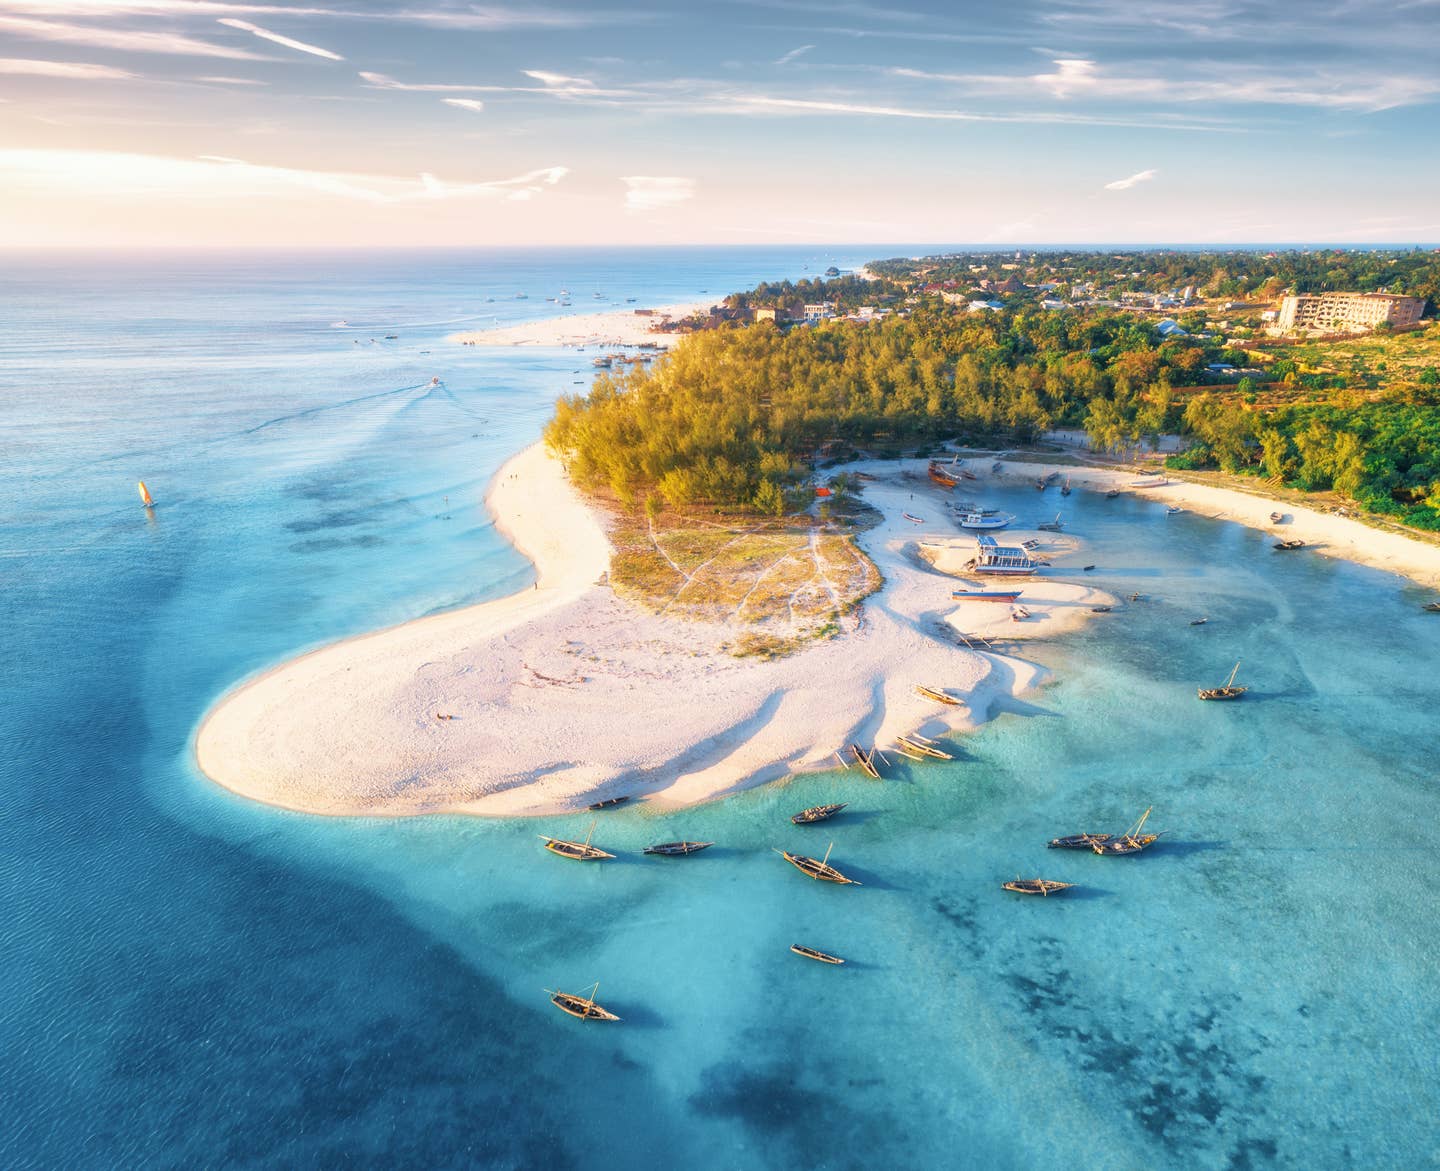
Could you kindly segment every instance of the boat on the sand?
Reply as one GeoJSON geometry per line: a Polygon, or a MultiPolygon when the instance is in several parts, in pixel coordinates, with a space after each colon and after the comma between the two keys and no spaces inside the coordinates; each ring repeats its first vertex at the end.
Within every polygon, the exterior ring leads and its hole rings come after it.
{"type": "Polygon", "coordinates": [[[792,944],[789,949],[795,954],[827,964],[838,965],[843,965],[846,961],[841,958],[804,945],[792,944]]]}
{"type": "Polygon", "coordinates": [[[921,684],[916,684],[915,689],[922,696],[947,705],[956,706],[960,705],[961,701],[938,689],[921,684]]]}
{"type": "Polygon", "coordinates": [[[629,795],[623,795],[605,799],[591,804],[587,807],[589,811],[595,811],[613,807],[628,802],[630,799],[629,795]]]}
{"type": "Polygon", "coordinates": [[[1092,853],[1104,856],[1114,856],[1127,855],[1141,852],[1155,843],[1161,835],[1160,833],[1142,833],[1143,828],[1151,812],[1152,806],[1144,812],[1134,825],[1124,832],[1113,836],[1104,841],[1096,841],[1091,844],[1092,853]]]}
{"type": "Polygon", "coordinates": [[[618,1021],[622,1019],[596,1004],[595,998],[598,988],[598,981],[588,997],[564,992],[548,990],[552,1003],[568,1014],[583,1020],[618,1021]]]}
{"type": "Polygon", "coordinates": [[[952,590],[951,599],[962,602],[971,601],[1013,603],[1022,595],[1022,590],[983,591],[977,590],[952,590]]]}
{"type": "Polygon", "coordinates": [[[827,863],[834,846],[831,842],[823,859],[819,860],[781,850],[777,850],[786,861],[808,876],[820,881],[824,881],[840,884],[861,885],[827,863]]]}
{"type": "Polygon", "coordinates": [[[947,470],[936,461],[931,461],[927,469],[930,480],[939,486],[952,490],[959,482],[959,478],[947,470]]]}
{"type": "Polygon", "coordinates": [[[672,856],[683,856],[698,852],[712,846],[713,842],[679,841],[653,845],[644,848],[642,852],[647,855],[672,856]]]}
{"type": "Polygon", "coordinates": [[[1197,692],[1199,699],[1210,701],[1232,700],[1240,698],[1249,688],[1235,685],[1235,680],[1240,663],[1238,661],[1226,683],[1218,688],[1198,688],[1197,692]]]}
{"type": "Polygon", "coordinates": [[[590,829],[583,843],[558,839],[544,835],[538,835],[544,840],[546,849],[560,856],[581,861],[613,859],[615,856],[591,845],[591,838],[596,823],[592,822],[590,829]]]}
{"type": "Polygon", "coordinates": [[[1006,882],[1002,884],[1003,889],[1017,893],[1047,896],[1052,893],[1058,893],[1074,886],[1075,884],[1037,878],[1033,879],[1019,879],[1006,882]]]}
{"type": "Polygon", "coordinates": [[[837,803],[807,808],[789,818],[793,824],[798,825],[812,824],[827,820],[846,808],[848,803],[837,803]]]}
{"type": "Polygon", "coordinates": [[[850,750],[853,757],[865,773],[873,779],[882,779],[881,775],[874,762],[877,751],[873,749],[868,753],[857,744],[850,744],[850,750]]]}
{"type": "Polygon", "coordinates": [[[1270,515],[1271,522],[1278,524],[1283,520],[1283,515],[1278,512],[1272,512],[1270,515]]]}
{"type": "Polygon", "coordinates": [[[906,735],[898,736],[897,740],[900,745],[914,753],[927,757],[944,760],[955,760],[953,755],[934,746],[935,742],[917,733],[906,735]]]}

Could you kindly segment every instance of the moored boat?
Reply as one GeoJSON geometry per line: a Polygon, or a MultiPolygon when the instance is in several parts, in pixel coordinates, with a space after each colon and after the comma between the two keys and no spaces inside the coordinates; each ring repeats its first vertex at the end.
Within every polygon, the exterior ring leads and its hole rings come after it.
{"type": "Polygon", "coordinates": [[[828,848],[823,859],[819,860],[781,850],[777,850],[786,861],[808,876],[820,881],[826,881],[838,884],[861,885],[857,881],[848,877],[827,862],[833,849],[833,841],[828,848]]]}
{"type": "Polygon", "coordinates": [[[644,848],[642,852],[647,855],[672,856],[683,856],[698,852],[712,846],[713,842],[679,841],[653,845],[644,848]]]}
{"type": "Polygon", "coordinates": [[[902,515],[905,520],[915,524],[924,524],[924,519],[904,511],[902,515]]]}
{"type": "Polygon", "coordinates": [[[1299,549],[1304,547],[1305,541],[1298,539],[1290,539],[1273,544],[1274,549],[1278,551],[1290,551],[1299,549]]]}
{"type": "Polygon", "coordinates": [[[1052,521],[1039,523],[1036,527],[1038,531],[1059,532],[1063,531],[1063,523],[1061,519],[1061,514],[1057,513],[1055,517],[1052,521]]]}
{"type": "Polygon", "coordinates": [[[812,824],[827,820],[846,808],[848,803],[838,803],[807,808],[796,814],[791,816],[790,821],[794,824],[799,825],[812,824]]]}
{"type": "Polygon", "coordinates": [[[868,753],[857,744],[851,743],[850,748],[852,756],[861,767],[864,772],[873,779],[882,779],[881,775],[874,762],[876,754],[874,748],[868,753]]]}
{"type": "Polygon", "coordinates": [[[1249,689],[1244,686],[1236,686],[1234,682],[1240,664],[1238,661],[1226,683],[1219,688],[1198,688],[1197,692],[1199,699],[1213,701],[1238,699],[1249,689]]]}
{"type": "Polygon", "coordinates": [[[1071,482],[1070,477],[1067,476],[1061,489],[1061,493],[1063,496],[1067,496],[1071,494],[1071,482]]]}
{"type": "Polygon", "coordinates": [[[1271,522],[1278,524],[1283,520],[1283,515],[1278,512],[1272,512],[1270,515],[1271,522]]]}
{"type": "Polygon", "coordinates": [[[838,965],[843,965],[846,961],[841,958],[804,945],[792,944],[789,949],[795,954],[827,964],[838,965]]]}
{"type": "Polygon", "coordinates": [[[1146,810],[1132,827],[1123,833],[1109,837],[1106,841],[1092,841],[1091,849],[1096,855],[1109,856],[1127,855],[1141,852],[1155,843],[1162,834],[1158,833],[1145,834],[1141,832],[1151,812],[1152,807],[1146,810]]]}
{"type": "Polygon", "coordinates": [[[928,466],[927,472],[931,481],[940,486],[952,490],[959,482],[959,478],[952,474],[936,461],[932,460],[928,466]]]}
{"type": "Polygon", "coordinates": [[[1039,563],[1031,557],[1028,549],[1023,546],[1000,546],[993,537],[986,535],[977,536],[977,553],[972,570],[977,574],[1003,576],[1031,576],[1038,572],[1039,563]]]}
{"type": "Polygon", "coordinates": [[[1112,835],[1107,833],[1081,833],[1054,838],[1047,843],[1047,848],[1054,849],[1080,849],[1089,850],[1097,842],[1103,843],[1111,839],[1112,835]]]}
{"type": "Polygon", "coordinates": [[[1075,884],[1037,878],[1033,879],[1019,879],[1005,882],[1001,885],[1003,889],[1017,893],[1047,896],[1052,893],[1057,893],[1072,888],[1075,884]]]}
{"type": "Polygon", "coordinates": [[[142,507],[149,509],[154,507],[154,500],[147,486],[143,480],[139,480],[137,484],[138,493],[142,501],[142,507]]]}
{"type": "Polygon", "coordinates": [[[915,753],[936,759],[949,760],[956,759],[953,755],[934,746],[934,742],[918,734],[897,736],[898,743],[903,747],[915,753]]]}
{"type": "Polygon", "coordinates": [[[1105,499],[1114,499],[1121,495],[1121,489],[1112,488],[1105,493],[1105,499]]]}
{"type": "Polygon", "coordinates": [[[613,807],[628,802],[630,799],[629,795],[622,795],[605,799],[591,804],[587,807],[589,811],[597,811],[613,807]]]}
{"type": "Polygon", "coordinates": [[[616,856],[590,845],[595,825],[593,821],[584,843],[553,838],[546,835],[538,835],[544,840],[546,849],[560,856],[581,861],[612,859],[616,856]]]}
{"type": "Polygon", "coordinates": [[[990,531],[1004,529],[1016,519],[1011,515],[988,509],[961,512],[955,519],[960,528],[971,531],[990,531]]]}
{"type": "Polygon", "coordinates": [[[958,590],[952,592],[951,599],[958,601],[976,601],[1012,603],[1021,596],[1023,590],[999,591],[958,590]]]}
{"type": "Polygon", "coordinates": [[[622,1019],[598,1005],[595,1000],[595,996],[598,991],[598,981],[588,997],[564,992],[548,990],[552,1003],[571,1016],[586,1020],[617,1021],[622,1019]]]}
{"type": "Polygon", "coordinates": [[[1425,604],[1422,608],[1425,611],[1435,613],[1440,613],[1440,601],[1436,601],[1425,604]]]}

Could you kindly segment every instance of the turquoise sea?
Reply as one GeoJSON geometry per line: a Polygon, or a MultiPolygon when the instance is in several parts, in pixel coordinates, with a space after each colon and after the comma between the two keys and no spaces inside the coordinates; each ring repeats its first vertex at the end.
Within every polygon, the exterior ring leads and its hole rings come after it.
{"type": "Polygon", "coordinates": [[[311,645],[526,586],[530,566],[495,534],[480,499],[499,463],[536,437],[555,396],[588,379],[587,355],[446,346],[453,330],[559,311],[543,299],[568,287],[576,312],[610,301],[658,304],[866,259],[809,248],[160,257],[8,256],[0,287],[0,1167],[21,1168],[256,1166],[854,1168],[1410,1168],[1440,1164],[1440,797],[1435,760],[1440,621],[1402,579],[1309,554],[1276,556],[1264,535],[1136,499],[1014,491],[986,497],[1031,521],[1062,507],[1101,586],[1148,596],[1035,653],[1056,676],[968,738],[956,763],[899,768],[881,785],[852,773],[815,775],[668,817],[628,808],[603,815],[595,839],[621,859],[583,867],[544,854],[535,832],[583,833],[588,820],[322,819],[257,806],[213,786],[193,768],[190,738],[208,706],[239,679],[311,645]],[[1149,805],[1163,844],[1135,859],[1047,852],[1054,833],[1121,829],[1149,805]],[[865,884],[841,889],[807,881],[770,852],[776,846],[821,853],[833,839],[835,861],[865,884]],[[551,1009],[545,988],[586,989],[595,981],[623,1025],[585,1025],[551,1009]],[[1199,705],[1194,686],[1222,681],[1237,658],[1253,692],[1239,705],[1199,705]],[[998,889],[1018,872],[1080,883],[1067,897],[1031,901],[998,889]],[[641,858],[643,845],[685,836],[719,843],[691,859],[641,858]],[[830,799],[852,803],[841,819],[803,831],[787,815],[830,799]],[[846,955],[844,969],[793,957],[792,941],[846,955]],[[148,517],[134,495],[144,476],[159,502],[148,517]]]}

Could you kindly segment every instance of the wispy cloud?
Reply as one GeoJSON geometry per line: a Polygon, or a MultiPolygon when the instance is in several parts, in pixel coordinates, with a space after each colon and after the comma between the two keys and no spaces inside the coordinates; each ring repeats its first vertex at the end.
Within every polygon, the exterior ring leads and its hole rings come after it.
{"type": "Polygon", "coordinates": [[[219,24],[242,31],[248,32],[257,37],[297,51],[335,61],[344,61],[342,56],[329,50],[279,34],[244,20],[229,17],[217,19],[219,24]]]}
{"type": "Polygon", "coordinates": [[[804,54],[816,48],[813,44],[806,44],[791,50],[774,61],[773,64],[777,66],[782,66],[788,64],[804,54]]]}
{"type": "Polygon", "coordinates": [[[455,98],[442,98],[441,101],[446,105],[478,113],[484,111],[484,102],[477,99],[455,98]]]}
{"type": "Polygon", "coordinates": [[[0,74],[36,76],[77,80],[135,80],[138,75],[126,70],[103,65],[26,59],[0,58],[0,74]]]}
{"type": "Polygon", "coordinates": [[[667,176],[626,176],[620,180],[626,185],[625,206],[627,211],[637,212],[657,210],[672,207],[692,199],[696,193],[697,184],[694,178],[667,176]]]}
{"type": "Polygon", "coordinates": [[[1119,191],[1126,190],[1134,187],[1138,184],[1149,181],[1155,178],[1158,172],[1154,169],[1146,169],[1121,179],[1110,182],[1104,185],[1105,190],[1119,191]]]}
{"type": "Polygon", "coordinates": [[[244,50],[215,44],[176,33],[149,32],[88,26],[0,14],[0,32],[24,38],[64,44],[74,44],[123,51],[247,60],[264,60],[263,56],[244,50]]]}
{"type": "Polygon", "coordinates": [[[428,173],[415,178],[320,171],[257,164],[226,155],[203,155],[190,158],[104,151],[0,149],[0,174],[7,189],[85,194],[102,188],[110,198],[141,197],[186,203],[198,200],[295,197],[306,193],[377,205],[399,204],[430,200],[526,200],[555,185],[569,173],[567,167],[548,167],[505,178],[465,183],[447,183],[428,173]]]}

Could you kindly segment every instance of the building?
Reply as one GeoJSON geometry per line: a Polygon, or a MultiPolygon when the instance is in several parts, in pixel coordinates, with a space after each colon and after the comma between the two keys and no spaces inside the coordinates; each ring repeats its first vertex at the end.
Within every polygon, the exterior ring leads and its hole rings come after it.
{"type": "Polygon", "coordinates": [[[777,309],[769,307],[758,307],[754,309],[754,321],[764,321],[777,322],[777,309]]]}
{"type": "Polygon", "coordinates": [[[1421,319],[1425,305],[1424,298],[1378,293],[1328,292],[1316,295],[1291,295],[1284,298],[1276,320],[1276,328],[1281,331],[1297,330],[1313,330],[1321,332],[1341,332],[1374,328],[1378,325],[1406,326],[1414,324],[1421,319]]]}
{"type": "Polygon", "coordinates": [[[834,316],[836,304],[830,301],[804,305],[803,310],[804,321],[811,323],[834,316]]]}

